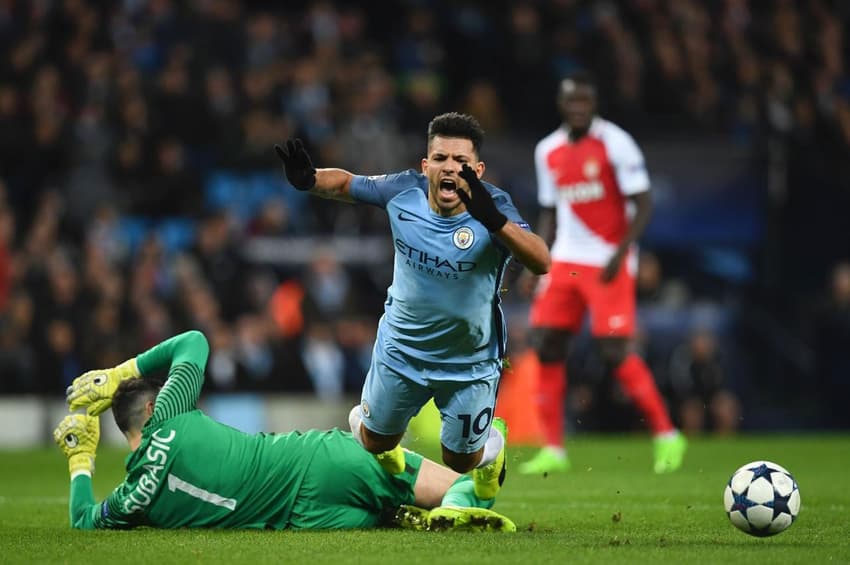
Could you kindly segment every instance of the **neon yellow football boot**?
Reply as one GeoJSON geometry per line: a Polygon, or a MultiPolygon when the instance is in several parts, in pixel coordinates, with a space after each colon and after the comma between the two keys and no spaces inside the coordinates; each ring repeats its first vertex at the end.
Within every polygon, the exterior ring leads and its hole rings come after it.
{"type": "Polygon", "coordinates": [[[498,493],[505,479],[506,469],[507,425],[503,419],[498,417],[493,420],[492,427],[502,434],[503,440],[503,445],[501,450],[494,461],[485,467],[475,468],[472,472],[472,476],[474,483],[474,492],[477,497],[483,500],[488,500],[494,498],[498,493]]]}
{"type": "Polygon", "coordinates": [[[518,469],[520,474],[529,475],[541,475],[556,472],[565,472],[570,470],[571,464],[569,459],[564,453],[560,453],[549,447],[542,447],[532,459],[521,464],[518,469]]]}
{"type": "Polygon", "coordinates": [[[683,434],[677,431],[674,435],[653,438],[654,466],[655,473],[668,473],[676,471],[681,467],[685,453],[687,449],[687,439],[683,434]]]}
{"type": "Polygon", "coordinates": [[[395,512],[392,519],[392,524],[403,529],[407,529],[419,531],[427,530],[429,526],[429,517],[430,511],[426,509],[410,505],[401,505],[395,512]]]}
{"type": "Polygon", "coordinates": [[[490,510],[482,508],[443,506],[435,508],[430,511],[428,522],[428,529],[432,531],[444,531],[448,530],[494,532],[516,532],[516,525],[509,518],[490,510]]]}

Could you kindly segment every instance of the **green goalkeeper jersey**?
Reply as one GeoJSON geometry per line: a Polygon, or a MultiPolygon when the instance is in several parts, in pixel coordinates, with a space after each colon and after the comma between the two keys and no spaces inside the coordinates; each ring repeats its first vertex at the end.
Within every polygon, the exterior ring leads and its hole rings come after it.
{"type": "Polygon", "coordinates": [[[143,429],[141,445],[126,459],[126,479],[99,505],[93,499],[90,476],[80,475],[73,479],[71,493],[71,523],[76,528],[127,528],[144,525],[166,528],[192,527],[223,528],[286,528],[301,484],[314,453],[341,438],[338,430],[280,434],[247,434],[215,421],[196,408],[208,354],[208,343],[201,333],[193,331],[170,338],[136,358],[141,375],[170,366],[168,379],[157,397],[153,414],[143,429]]]}

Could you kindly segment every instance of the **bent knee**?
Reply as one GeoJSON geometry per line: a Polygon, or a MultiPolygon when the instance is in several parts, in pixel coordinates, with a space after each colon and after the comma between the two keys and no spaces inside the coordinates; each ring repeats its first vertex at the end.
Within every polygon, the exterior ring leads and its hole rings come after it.
{"type": "Polygon", "coordinates": [[[374,454],[382,453],[390,450],[396,447],[404,434],[388,435],[378,434],[369,430],[365,426],[361,426],[361,431],[364,449],[374,454]]]}
{"type": "Polygon", "coordinates": [[[443,446],[442,452],[443,458],[443,462],[450,468],[456,472],[461,473],[467,473],[476,467],[480,461],[483,454],[483,449],[472,453],[459,453],[449,450],[443,446]]]}

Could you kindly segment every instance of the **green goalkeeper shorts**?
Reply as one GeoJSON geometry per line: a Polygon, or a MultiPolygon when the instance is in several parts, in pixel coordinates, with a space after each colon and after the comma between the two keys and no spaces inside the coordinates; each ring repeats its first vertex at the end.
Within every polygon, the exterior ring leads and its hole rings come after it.
{"type": "Polygon", "coordinates": [[[323,443],[310,462],[295,500],[290,518],[290,528],[295,529],[332,529],[371,528],[377,526],[387,512],[403,504],[412,504],[414,500],[414,486],[424,457],[413,452],[405,451],[405,470],[397,475],[391,475],[382,468],[372,454],[368,452],[347,432],[335,431],[333,437],[323,443]]]}

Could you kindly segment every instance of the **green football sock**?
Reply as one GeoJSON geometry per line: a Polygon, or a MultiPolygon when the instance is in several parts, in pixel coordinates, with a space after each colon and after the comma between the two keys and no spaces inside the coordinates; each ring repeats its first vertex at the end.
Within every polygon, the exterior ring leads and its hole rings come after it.
{"type": "Polygon", "coordinates": [[[489,509],[494,505],[495,499],[482,500],[475,495],[474,490],[474,483],[471,477],[467,475],[461,475],[447,491],[441,502],[441,506],[472,507],[489,509]]]}

